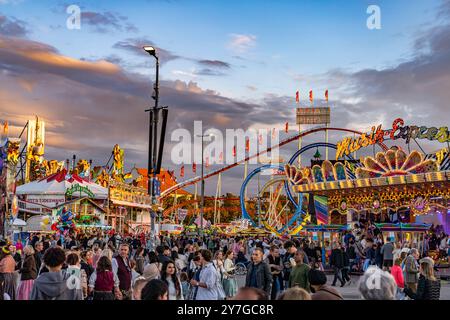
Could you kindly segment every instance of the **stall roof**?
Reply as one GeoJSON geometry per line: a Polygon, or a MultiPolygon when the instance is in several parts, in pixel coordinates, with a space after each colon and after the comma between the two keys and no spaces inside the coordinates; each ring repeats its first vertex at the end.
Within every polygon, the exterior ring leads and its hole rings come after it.
{"type": "Polygon", "coordinates": [[[401,232],[399,231],[406,232],[425,232],[429,230],[431,226],[431,224],[419,223],[399,223],[395,224],[391,223],[376,223],[375,225],[383,232],[401,232]]]}
{"type": "MultiPolygon", "coordinates": [[[[64,195],[69,188],[76,184],[86,187],[93,193],[96,199],[108,199],[108,189],[101,186],[95,183],[87,181],[75,174],[69,176],[66,169],[59,172],[42,179],[33,181],[31,182],[17,187],[16,192],[19,195],[64,195]]],[[[80,192],[83,196],[87,195],[83,192],[80,192]]]]}
{"type": "Polygon", "coordinates": [[[310,232],[340,232],[345,231],[349,229],[349,226],[347,225],[308,225],[304,227],[304,230],[310,232]]]}

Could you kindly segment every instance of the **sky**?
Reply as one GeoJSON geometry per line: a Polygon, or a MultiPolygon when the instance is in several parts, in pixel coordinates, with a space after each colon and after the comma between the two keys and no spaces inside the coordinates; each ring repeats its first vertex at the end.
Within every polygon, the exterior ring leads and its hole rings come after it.
{"type": "MultiPolygon", "coordinates": [[[[309,89],[314,91],[316,106],[323,104],[323,91],[329,90],[333,126],[368,131],[372,125],[381,124],[389,128],[394,119],[401,117],[409,124],[444,126],[449,125],[450,77],[450,0],[414,0],[280,1],[200,1],[188,0],[92,1],[0,0],[0,120],[9,120],[11,136],[18,135],[27,120],[37,115],[47,121],[47,158],[62,160],[77,154],[78,158],[93,159],[95,165],[105,164],[115,143],[125,149],[126,166],[146,167],[148,120],[144,110],[153,104],[151,96],[155,71],[154,62],[141,48],[145,43],[156,46],[161,62],[160,104],[169,106],[169,120],[163,166],[179,174],[179,166],[172,163],[170,155],[175,142],[170,141],[170,133],[178,127],[193,131],[193,121],[203,121],[204,129],[284,128],[286,120],[291,124],[290,135],[295,133],[295,92],[299,89],[302,105],[308,105],[307,96],[309,89]],[[369,16],[366,9],[373,4],[379,6],[381,14],[381,29],[368,29],[366,22],[369,16]],[[66,10],[72,4],[81,9],[81,29],[68,29],[66,23],[70,15],[66,10]]],[[[222,178],[222,192],[238,192],[243,180],[243,167],[228,171],[222,178]]],[[[281,151],[282,157],[289,158],[297,146],[294,142],[281,151]]],[[[206,183],[207,193],[214,193],[217,179],[213,178],[206,183]]],[[[304,144],[324,140],[320,135],[306,138],[304,144]]],[[[343,135],[334,133],[329,136],[335,143],[343,135]]],[[[193,177],[192,170],[185,168],[186,178],[193,177]]],[[[213,165],[208,170],[218,169],[219,165],[213,165]]],[[[427,145],[431,151],[439,146],[427,145]]]]}

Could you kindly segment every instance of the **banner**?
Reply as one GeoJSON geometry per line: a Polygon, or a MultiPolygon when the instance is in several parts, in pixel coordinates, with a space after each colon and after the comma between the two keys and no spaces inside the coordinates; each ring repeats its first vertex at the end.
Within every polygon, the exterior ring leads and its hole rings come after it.
{"type": "Polygon", "coordinates": [[[188,210],[186,209],[178,209],[178,220],[181,224],[184,221],[188,213],[188,210]]]}
{"type": "Polygon", "coordinates": [[[314,196],[314,204],[316,212],[317,224],[328,224],[328,201],[327,197],[318,196],[314,196]]]}

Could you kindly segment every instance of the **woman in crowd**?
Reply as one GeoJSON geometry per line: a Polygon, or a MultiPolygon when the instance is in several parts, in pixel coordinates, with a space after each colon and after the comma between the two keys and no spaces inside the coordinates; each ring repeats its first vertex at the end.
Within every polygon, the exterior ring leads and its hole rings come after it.
{"type": "Polygon", "coordinates": [[[17,295],[17,300],[29,300],[30,295],[33,287],[34,281],[37,277],[37,273],[36,264],[34,257],[34,250],[31,245],[27,245],[24,249],[24,260],[21,269],[20,268],[21,278],[20,283],[17,295]]]}
{"type": "Polygon", "coordinates": [[[143,276],[148,280],[156,279],[160,278],[160,272],[162,265],[158,260],[158,258],[155,252],[151,251],[148,254],[149,264],[148,264],[144,267],[143,276]]]}
{"type": "Polygon", "coordinates": [[[404,280],[403,271],[401,267],[402,261],[399,257],[394,261],[394,265],[391,269],[391,274],[394,278],[397,286],[397,290],[396,299],[399,300],[403,300],[404,296],[403,290],[404,288],[404,280]]]}
{"type": "Polygon", "coordinates": [[[109,247],[107,247],[104,249],[103,250],[101,255],[103,256],[105,256],[110,260],[112,260],[114,252],[109,247]]]}
{"type": "Polygon", "coordinates": [[[170,260],[163,263],[161,274],[161,279],[167,284],[168,288],[169,296],[169,300],[184,300],[182,289],[181,282],[177,274],[176,267],[174,262],[170,260]]]}
{"type": "Polygon", "coordinates": [[[135,254],[134,259],[136,262],[136,272],[137,272],[141,275],[142,275],[144,271],[145,261],[145,256],[144,258],[145,251],[143,247],[138,247],[135,254]]]}
{"type": "Polygon", "coordinates": [[[81,258],[81,263],[80,261],[81,269],[86,273],[87,277],[88,280],[94,271],[93,258],[93,254],[92,250],[85,250],[83,251],[82,251],[80,256],[81,258]]]}
{"type": "Polygon", "coordinates": [[[89,293],[93,293],[93,300],[114,300],[115,297],[119,299],[121,295],[119,287],[119,280],[116,274],[112,272],[112,264],[110,259],[106,256],[102,256],[99,260],[97,264],[97,268],[91,276],[89,282],[89,293]]]}
{"type": "Polygon", "coordinates": [[[277,300],[312,300],[311,296],[305,289],[298,287],[294,287],[288,289],[281,294],[279,296],[277,300]]]}
{"type": "Polygon", "coordinates": [[[82,269],[81,268],[79,255],[75,253],[71,253],[67,255],[66,260],[67,268],[67,272],[74,276],[78,279],[77,281],[80,285],[80,289],[82,293],[84,299],[87,297],[88,293],[88,280],[86,272],[82,269]]]}
{"type": "Polygon", "coordinates": [[[431,257],[427,257],[420,260],[420,274],[417,286],[417,291],[415,292],[409,288],[404,289],[405,294],[412,299],[417,300],[440,300],[440,280],[437,279],[434,274],[434,262],[431,257]]]}
{"type": "Polygon", "coordinates": [[[175,262],[176,270],[177,268],[178,272],[182,272],[185,271],[186,267],[186,265],[183,259],[181,259],[177,250],[172,250],[171,255],[172,260],[175,262]]]}
{"type": "Polygon", "coordinates": [[[11,300],[15,300],[15,294],[16,288],[15,286],[14,275],[16,263],[13,257],[12,257],[8,246],[4,246],[0,251],[0,273],[4,279],[4,290],[9,296],[11,300]]]}
{"type": "Polygon", "coordinates": [[[235,296],[237,292],[237,283],[235,277],[235,266],[233,262],[233,260],[234,254],[232,250],[228,250],[226,254],[226,258],[224,262],[224,274],[223,285],[226,297],[226,298],[230,298],[235,296]]]}
{"type": "Polygon", "coordinates": [[[144,287],[141,292],[141,300],[168,300],[168,290],[169,292],[168,286],[164,281],[157,279],[153,279],[148,282],[144,287]]]}

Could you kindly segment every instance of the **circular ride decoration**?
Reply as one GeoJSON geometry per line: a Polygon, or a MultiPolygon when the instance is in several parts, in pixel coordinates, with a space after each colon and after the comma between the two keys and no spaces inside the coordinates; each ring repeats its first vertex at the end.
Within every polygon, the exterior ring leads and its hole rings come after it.
{"type": "MultiPolygon", "coordinates": [[[[265,171],[275,169],[280,173],[285,173],[284,177],[270,180],[267,182],[259,193],[258,198],[265,194],[269,194],[270,199],[266,199],[262,202],[268,205],[264,208],[260,208],[262,224],[266,230],[278,234],[293,234],[298,233],[310,218],[306,211],[302,209],[303,201],[303,194],[299,193],[299,202],[296,201],[291,190],[291,185],[304,182],[310,183],[313,178],[316,182],[323,176],[326,181],[332,173],[333,167],[329,161],[332,168],[324,171],[319,166],[315,166],[310,170],[306,168],[299,170],[292,166],[301,154],[313,148],[325,147],[337,150],[337,146],[330,143],[313,143],[302,148],[293,155],[286,166],[272,164],[264,165],[256,169],[249,174],[242,185],[240,193],[240,201],[243,219],[248,219],[253,226],[258,225],[250,215],[245,204],[245,191],[251,179],[265,171]],[[275,188],[275,194],[266,192],[269,187],[275,188]],[[285,195],[281,195],[282,190],[279,185],[283,184],[285,195]],[[286,211],[287,217],[282,213],[286,211]],[[315,171],[320,170],[320,174],[315,171]]],[[[341,168],[344,172],[338,170],[338,174],[345,174],[345,168],[341,168]]],[[[352,156],[347,156],[348,160],[353,160],[352,156]]]]}

